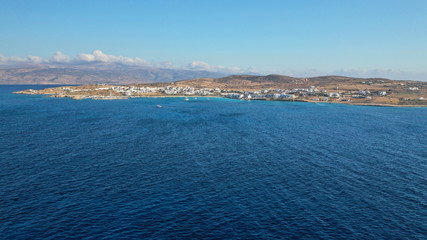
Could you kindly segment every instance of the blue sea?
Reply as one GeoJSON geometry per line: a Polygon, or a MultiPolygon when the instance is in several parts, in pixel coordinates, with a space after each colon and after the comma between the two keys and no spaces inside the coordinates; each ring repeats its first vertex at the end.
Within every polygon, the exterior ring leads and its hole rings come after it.
{"type": "Polygon", "coordinates": [[[356,239],[427,239],[427,108],[403,108],[360,106],[320,103],[245,101],[214,98],[190,98],[189,102],[181,98],[140,98],[124,100],[76,100],[29,95],[17,95],[10,92],[30,88],[39,89],[47,86],[0,86],[0,239],[356,239]]]}

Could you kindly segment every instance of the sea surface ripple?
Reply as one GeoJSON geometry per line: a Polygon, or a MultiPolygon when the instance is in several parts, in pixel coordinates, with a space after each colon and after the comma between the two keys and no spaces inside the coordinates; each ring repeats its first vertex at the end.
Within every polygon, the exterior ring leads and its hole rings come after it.
{"type": "Polygon", "coordinates": [[[111,101],[93,100],[75,100],[11,94],[12,91],[46,86],[0,86],[0,238],[5,239],[191,239],[427,239],[427,108],[397,108],[285,102],[243,101],[209,98],[190,98],[189,102],[181,98],[143,98],[111,101]]]}

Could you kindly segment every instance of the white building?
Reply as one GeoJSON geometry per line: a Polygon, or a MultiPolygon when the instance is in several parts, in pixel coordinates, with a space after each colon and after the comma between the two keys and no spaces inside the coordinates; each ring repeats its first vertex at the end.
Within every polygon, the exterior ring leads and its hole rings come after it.
{"type": "Polygon", "coordinates": [[[330,92],[332,93],[328,93],[328,97],[335,98],[339,98],[340,96],[340,94],[335,92],[330,92]]]}

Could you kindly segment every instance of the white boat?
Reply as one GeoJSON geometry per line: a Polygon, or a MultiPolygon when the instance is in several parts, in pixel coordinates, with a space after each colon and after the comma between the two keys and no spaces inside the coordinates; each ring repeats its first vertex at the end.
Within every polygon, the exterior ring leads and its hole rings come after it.
{"type": "Polygon", "coordinates": [[[157,108],[162,108],[162,106],[160,105],[156,105],[157,108]]]}
{"type": "Polygon", "coordinates": [[[188,97],[185,97],[185,101],[189,101],[188,97]]]}

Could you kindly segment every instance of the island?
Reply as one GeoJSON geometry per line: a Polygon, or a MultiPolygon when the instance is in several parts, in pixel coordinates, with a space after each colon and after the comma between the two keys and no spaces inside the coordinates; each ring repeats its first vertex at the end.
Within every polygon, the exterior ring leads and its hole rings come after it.
{"type": "Polygon", "coordinates": [[[233,75],[228,77],[216,78],[203,78],[161,83],[142,83],[121,85],[101,84],[92,84],[88,85],[55,87],[38,90],[28,89],[14,93],[21,94],[31,94],[46,95],[50,97],[69,98],[78,100],[83,99],[110,100],[146,97],[220,97],[235,99],[250,100],[289,101],[338,103],[358,105],[393,106],[410,106],[427,107],[427,82],[403,80],[399,81],[381,78],[356,78],[337,76],[327,76],[307,78],[297,78],[279,75],[258,76],[254,75],[233,75]]]}

